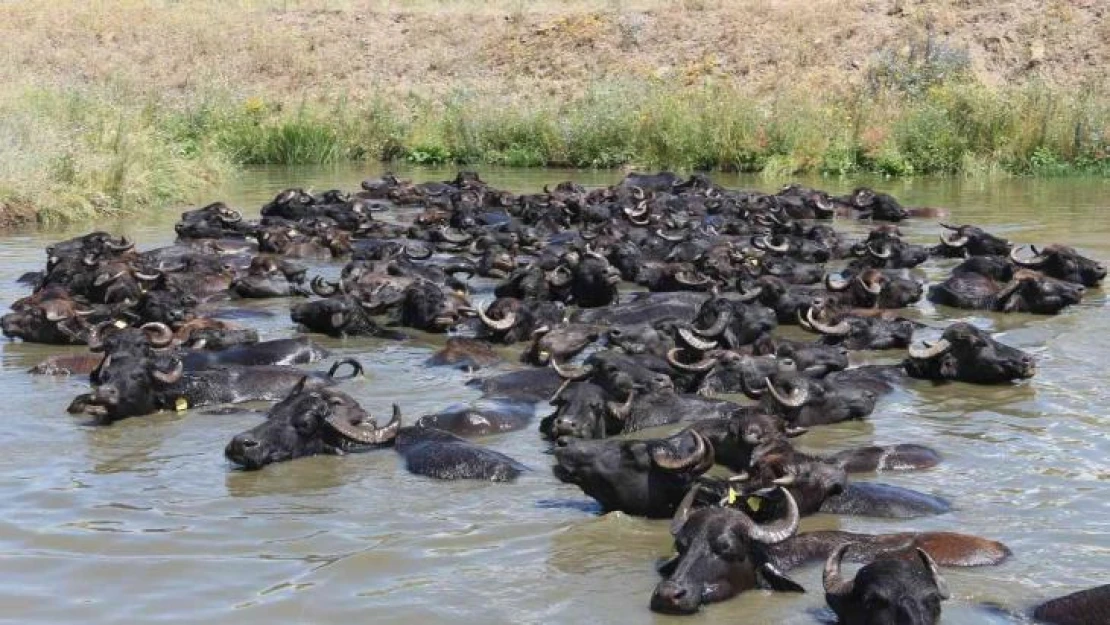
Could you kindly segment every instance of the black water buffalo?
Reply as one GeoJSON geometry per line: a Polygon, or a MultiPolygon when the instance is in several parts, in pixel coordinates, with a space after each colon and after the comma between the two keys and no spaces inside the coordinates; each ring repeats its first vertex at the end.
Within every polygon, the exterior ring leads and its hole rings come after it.
{"type": "Polygon", "coordinates": [[[466,479],[477,479],[501,482],[514,480],[529,468],[505,455],[478,445],[443,430],[418,425],[401,429],[394,441],[395,450],[404,457],[407,469],[414,474],[445,480],[466,479]]]}
{"type": "Polygon", "coordinates": [[[766,525],[759,525],[742,512],[729,508],[702,508],[690,510],[699,487],[694,486],[683,500],[673,518],[671,532],[675,540],[676,556],[659,567],[659,572],[667,578],[657,585],[651,597],[650,606],[653,611],[678,614],[692,614],[706,603],[723,601],[746,590],[760,588],[796,592],[805,592],[801,586],[784,575],[773,562],[769,548],[790,538],[797,530],[800,514],[789,493],[783,492],[788,514],[782,519],[766,525]]]}
{"type": "Polygon", "coordinates": [[[1103,625],[1110,622],[1110,585],[1103,585],[1061,597],[1042,603],[1033,610],[1033,616],[1040,621],[1052,625],[1103,625]]]}
{"type": "Polygon", "coordinates": [[[553,397],[551,402],[556,408],[555,412],[541,420],[540,431],[552,441],[564,437],[599,438],[682,421],[694,422],[701,419],[727,416],[738,408],[734,403],[678,393],[669,385],[670,381],[664,374],[655,385],[629,388],[623,399],[592,382],[571,382],[553,397]]]}
{"type": "Polygon", "coordinates": [[[970,271],[961,271],[958,266],[945,282],[929,287],[928,299],[934,303],[958,308],[991,310],[1002,312],[1025,312],[1039,314],[1054,314],[1066,307],[1078,303],[1083,297],[1085,290],[1081,285],[1049,277],[1029,269],[1021,269],[1014,272],[1008,282],[1002,282],[990,276],[970,271]]]}
{"type": "Polygon", "coordinates": [[[883,555],[861,568],[852,579],[846,579],[841,570],[841,563],[850,545],[846,544],[836,549],[827,560],[823,574],[823,584],[827,602],[836,614],[841,625],[934,625],[940,621],[941,602],[949,598],[947,586],[934,560],[926,551],[919,548],[914,550],[915,558],[911,560],[883,555]]]}
{"type": "Polygon", "coordinates": [[[846,203],[859,212],[858,217],[872,219],[878,221],[889,221],[896,222],[908,218],[910,214],[895,198],[888,194],[874,191],[868,188],[856,188],[848,198],[837,198],[842,202],[846,203]]]}
{"type": "Polygon", "coordinates": [[[306,327],[309,331],[322,333],[337,337],[348,336],[369,336],[381,338],[398,339],[405,338],[402,334],[383,327],[373,320],[359,299],[351,295],[340,295],[299,304],[291,309],[291,320],[306,327]]]}
{"type": "MultiPolygon", "coordinates": [[[[100,424],[108,424],[127,417],[146,415],[162,410],[183,410],[197,406],[258,400],[275,401],[282,399],[305,378],[305,372],[292,367],[280,366],[219,366],[196,371],[187,371],[181,357],[126,334],[111,337],[112,344],[106,349],[107,355],[91,376],[94,387],[91,393],[79,395],[69,406],[69,412],[89,414],[100,424]]],[[[325,376],[309,376],[310,383],[319,386],[335,383],[334,375],[342,364],[350,364],[354,370],[352,376],[361,374],[362,368],[355,360],[347,359],[336,362],[325,376]]]]}
{"type": "Polygon", "coordinates": [[[990,234],[975,226],[969,225],[953,226],[948,224],[940,223],[949,232],[940,234],[940,245],[933,248],[932,253],[939,256],[962,258],[970,256],[1007,256],[1011,251],[1012,245],[1009,241],[990,234]]]}
{"type": "Polygon", "coordinates": [[[484,409],[472,407],[448,410],[422,416],[415,422],[416,426],[436,429],[464,437],[484,436],[515,431],[526,427],[531,421],[533,410],[531,406],[520,404],[504,404],[495,409],[484,409]]]}
{"type": "Polygon", "coordinates": [[[983,384],[996,384],[1034,377],[1037,370],[1034,358],[1021,350],[1001,344],[984,331],[970,324],[961,322],[949,326],[935,344],[909,348],[909,356],[903,363],[906,373],[911,377],[934,380],[952,380],[983,384]]]}
{"type": "Polygon", "coordinates": [[[561,481],[579,486],[585,494],[597,500],[604,511],[622,511],[629,514],[654,518],[667,518],[673,515],[677,506],[696,478],[713,466],[714,460],[713,447],[696,429],[688,429],[666,439],[619,441],[574,441],[556,448],[554,474],[561,481]]]}
{"type": "Polygon", "coordinates": [[[1034,256],[1024,258],[1019,255],[1019,248],[1012,249],[1010,259],[1017,265],[1033,269],[1050,277],[1090,287],[1098,286],[1106,276],[1107,271],[1104,265],[1080,255],[1071,247],[1059,245],[1050,245],[1039,250],[1035,246],[1030,246],[1034,256]]]}
{"type": "Polygon", "coordinates": [[[920,300],[923,290],[922,284],[898,271],[882,270],[874,268],[866,268],[849,278],[827,275],[825,282],[827,289],[832,292],[827,298],[834,303],[846,308],[879,308],[890,309],[907,307],[920,300]]]}
{"type": "Polygon", "coordinates": [[[781,415],[792,425],[803,427],[840,422],[846,420],[864,418],[872,412],[878,397],[892,389],[890,381],[898,376],[895,369],[886,367],[863,367],[834,373],[823,379],[815,379],[798,373],[782,372],[768,378],[765,386],[766,392],[748,389],[749,395],[762,397],[762,406],[770,412],[781,415]]]}
{"type": "Polygon", "coordinates": [[[821,334],[820,343],[830,345],[840,345],[851,350],[879,350],[904,348],[910,345],[914,332],[921,325],[910,320],[887,313],[880,316],[864,316],[852,314],[831,314],[832,319],[821,319],[828,311],[811,307],[806,310],[805,315],[799,319],[803,328],[821,334]]]}
{"type": "Polygon", "coordinates": [[[268,464],[314,455],[342,455],[346,453],[374,449],[390,443],[396,437],[401,425],[401,415],[398,407],[394,404],[392,417],[387,424],[381,425],[350,396],[334,389],[315,387],[308,383],[308,378],[302,378],[285,398],[270,409],[264,422],[234,437],[224,451],[228,460],[246,469],[259,469],[268,464]]]}
{"type": "Polygon", "coordinates": [[[242,239],[251,233],[256,224],[250,224],[244,221],[242,213],[229,207],[224,202],[216,202],[198,209],[182,212],[180,221],[173,227],[180,239],[242,239]]]}
{"type": "Polygon", "coordinates": [[[57,297],[41,298],[29,298],[15,304],[13,312],[4,315],[0,321],[4,336],[11,338],[19,338],[26,342],[62,345],[84,344],[88,342],[93,327],[88,320],[96,318],[96,311],[88,307],[84,307],[62,292],[57,297]]]}

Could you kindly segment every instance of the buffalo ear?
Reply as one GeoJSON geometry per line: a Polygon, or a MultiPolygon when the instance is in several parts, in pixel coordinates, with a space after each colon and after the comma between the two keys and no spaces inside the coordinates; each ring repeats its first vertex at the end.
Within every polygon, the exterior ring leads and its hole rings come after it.
{"type": "Polygon", "coordinates": [[[799,584],[786,576],[773,565],[769,563],[764,563],[758,571],[758,575],[761,587],[777,591],[788,592],[797,592],[804,593],[805,589],[799,584]]]}

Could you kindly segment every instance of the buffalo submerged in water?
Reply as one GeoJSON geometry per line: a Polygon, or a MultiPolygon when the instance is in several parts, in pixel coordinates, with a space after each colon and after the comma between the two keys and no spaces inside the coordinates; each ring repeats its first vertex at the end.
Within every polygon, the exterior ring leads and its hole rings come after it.
{"type": "MultiPolygon", "coordinates": [[[[908,441],[818,454],[802,451],[808,429],[884,413],[890,393],[915,390],[920,381],[1018,385],[1038,372],[1034,357],[964,320],[933,328],[907,311],[923,298],[941,306],[1009,313],[1058,314],[1079,302],[1106,277],[1106,267],[1064,244],[1016,245],[971,224],[941,224],[940,243],[932,248],[905,240],[897,223],[938,212],[902,205],[890,195],[861,187],[842,197],[794,184],[772,193],[721,188],[704,175],[630,174],[617,185],[590,190],[568,181],[538,193],[516,194],[493,188],[472,171],[450,181],[415,184],[388,174],[355,192],[284,190],[263,206],[258,220],[220,202],[182,213],[174,245],[140,252],[132,240],[97,231],[48,246],[46,268],[20,279],[34,288],[0,322],[5,336],[30,342],[89,346],[92,353],[52,357],[34,369],[40,373],[88,373],[92,387],[69,405],[102,425],[153,412],[248,401],[275,402],[260,422],[230,439],[223,454],[233,465],[251,470],[304,457],[394,450],[409,471],[429,478],[510,481],[527,474],[551,478],[471,438],[507,436],[530,425],[537,405],[550,404],[537,427],[553,451],[555,479],[578,487],[604,510],[668,519],[677,554],[658,568],[662,578],[646,603],[654,611],[686,615],[754,588],[803,593],[788,571],[822,561],[825,599],[841,623],[936,623],[949,592],[941,567],[995,565],[1011,554],[1004,545],[987,539],[943,532],[797,532],[801,517],[816,513],[907,519],[948,513],[952,505],[940,496],[870,481],[867,472],[930,469],[943,453],[908,441]],[[306,337],[263,340],[253,328],[218,318],[242,299],[290,298],[290,319],[301,331],[355,342],[451,335],[426,366],[450,365],[470,372],[497,366],[514,350],[524,367],[471,379],[483,403],[424,415],[407,426],[396,403],[385,418],[364,409],[357,384],[338,386],[342,366],[362,374],[360,362],[340,357],[326,373],[296,368],[330,356],[306,337]],[[858,356],[906,350],[901,364],[857,365],[858,356]],[[834,227],[833,218],[856,218],[871,229],[856,240],[834,227]],[[304,258],[337,263],[338,277],[310,276],[304,258]],[[960,259],[942,280],[925,285],[920,267],[946,267],[960,259]],[[669,428],[650,438],[623,436],[649,428],[669,428]],[[786,324],[810,333],[802,339],[782,335],[786,324]],[[844,560],[864,564],[854,575],[843,571],[844,560]]],[[[1050,601],[1033,609],[1035,617],[1051,623],[1104,623],[1107,593],[1104,586],[1050,601]]]]}

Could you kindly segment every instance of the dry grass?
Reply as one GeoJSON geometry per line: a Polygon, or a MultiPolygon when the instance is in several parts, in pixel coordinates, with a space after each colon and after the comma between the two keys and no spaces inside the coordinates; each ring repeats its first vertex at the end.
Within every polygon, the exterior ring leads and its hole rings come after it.
{"type": "Polygon", "coordinates": [[[311,162],[405,156],[413,160],[612,166],[627,163],[785,171],[816,169],[845,174],[862,168],[896,174],[1003,169],[1048,172],[1102,160],[1110,129],[1103,69],[1110,65],[1110,10],[1099,0],[943,0],[927,3],[895,0],[442,0],[27,0],[0,4],[0,53],[7,61],[0,65],[0,209],[33,206],[50,219],[108,210],[136,210],[149,203],[176,201],[225,170],[224,162],[311,162]],[[958,56],[959,75],[947,75],[946,65],[915,63],[922,40],[958,56]]]}

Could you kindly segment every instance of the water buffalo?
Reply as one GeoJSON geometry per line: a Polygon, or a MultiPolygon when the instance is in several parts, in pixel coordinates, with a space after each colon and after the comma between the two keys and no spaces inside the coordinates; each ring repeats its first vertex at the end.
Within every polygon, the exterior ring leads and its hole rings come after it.
{"type": "Polygon", "coordinates": [[[783,492],[788,512],[783,519],[764,525],[759,525],[742,512],[731,508],[702,508],[690,510],[699,487],[694,486],[682,501],[672,520],[671,532],[675,540],[676,556],[659,567],[659,572],[667,578],[657,585],[651,597],[650,606],[653,611],[677,614],[692,614],[706,603],[723,601],[747,590],[759,588],[796,592],[805,592],[801,586],[784,575],[772,561],[768,548],[785,541],[796,533],[800,515],[789,493],[783,492]]]}
{"type": "Polygon", "coordinates": [[[1002,283],[989,276],[969,271],[960,271],[958,267],[945,282],[929,287],[928,299],[934,303],[958,308],[991,310],[1002,312],[1025,312],[1039,314],[1054,314],[1066,307],[1078,303],[1083,297],[1085,290],[1081,285],[1045,276],[1032,270],[1022,269],[1015,271],[1008,282],[1002,283]]]}
{"type": "Polygon", "coordinates": [[[312,455],[337,455],[374,449],[390,443],[396,437],[401,425],[400,409],[394,404],[392,417],[388,423],[382,426],[351,397],[334,389],[315,387],[303,376],[285,398],[270,409],[264,422],[232,438],[224,452],[228,460],[246,469],[259,469],[266,465],[312,455]]]}
{"type": "Polygon", "coordinates": [[[1036,363],[1032,356],[1018,349],[999,343],[982,330],[970,324],[961,322],[947,327],[938,342],[931,345],[926,343],[923,347],[910,347],[909,356],[903,363],[906,373],[911,377],[934,380],[952,380],[983,384],[996,384],[1034,377],[1036,370],[1036,363]]]}
{"type": "Polygon", "coordinates": [[[620,441],[573,441],[556,448],[554,474],[561,481],[577,485],[589,496],[598,501],[605,512],[619,510],[629,514],[654,518],[669,518],[696,478],[714,464],[713,446],[695,429],[688,429],[667,439],[620,441]]]}
{"type": "Polygon", "coordinates": [[[889,314],[878,316],[867,316],[831,313],[822,308],[809,307],[799,321],[804,329],[821,334],[820,343],[830,345],[840,345],[851,350],[879,350],[904,348],[910,345],[914,331],[921,325],[907,319],[889,314]],[[823,316],[832,317],[823,319],[823,316]]]}
{"type": "Polygon", "coordinates": [[[1033,269],[1050,277],[1090,287],[1098,286],[1105,277],[1107,272],[1105,266],[1078,254],[1074,248],[1060,245],[1050,245],[1039,250],[1031,245],[1032,257],[1024,258],[1019,255],[1019,248],[1012,249],[1010,259],[1017,265],[1033,269]]]}
{"type": "MultiPolygon", "coordinates": [[[[232,365],[213,367],[197,371],[187,371],[180,356],[127,334],[111,338],[106,357],[91,375],[94,386],[92,393],[79,395],[69,406],[69,412],[89,414],[100,424],[108,424],[127,417],[146,415],[162,410],[182,410],[197,406],[260,400],[275,401],[282,399],[305,378],[305,372],[290,366],[244,366],[232,365]]],[[[310,376],[313,385],[329,385],[336,381],[334,375],[342,364],[350,364],[355,372],[351,376],[361,374],[362,368],[355,360],[347,359],[336,362],[325,376],[310,376]]]]}
{"type": "Polygon", "coordinates": [[[839,546],[830,556],[823,571],[823,584],[828,604],[836,614],[841,625],[885,625],[895,623],[906,625],[934,625],[939,622],[942,602],[950,597],[947,586],[933,558],[921,548],[914,549],[915,558],[911,560],[883,555],[861,568],[852,579],[846,579],[841,571],[841,563],[850,544],[839,546]]]}
{"type": "Polygon", "coordinates": [[[1006,256],[1011,252],[1012,244],[1006,240],[988,233],[980,228],[970,225],[953,226],[948,224],[940,223],[948,232],[940,234],[940,245],[932,249],[933,254],[940,256],[962,258],[970,256],[1006,256]]]}
{"type": "Polygon", "coordinates": [[[394,440],[395,450],[404,457],[407,469],[414,474],[445,480],[464,479],[475,479],[501,482],[514,480],[529,469],[517,461],[505,455],[478,445],[443,430],[418,425],[401,429],[394,440]]]}
{"type": "Polygon", "coordinates": [[[831,274],[826,275],[825,283],[828,290],[832,292],[827,298],[834,303],[846,308],[877,308],[890,309],[910,306],[921,298],[923,291],[921,283],[904,276],[898,271],[886,271],[874,268],[866,268],[849,278],[835,277],[831,274]]]}
{"type": "Polygon", "coordinates": [[[360,299],[352,295],[338,295],[329,298],[298,304],[291,309],[291,317],[293,322],[301,324],[313,332],[318,332],[338,337],[347,336],[370,336],[380,338],[401,339],[405,336],[393,330],[385,329],[373,320],[360,299]]]}
{"type": "Polygon", "coordinates": [[[1104,585],[1056,598],[1041,604],[1033,610],[1033,616],[1040,621],[1052,625],[1101,625],[1110,622],[1110,585],[1104,585]]]}

